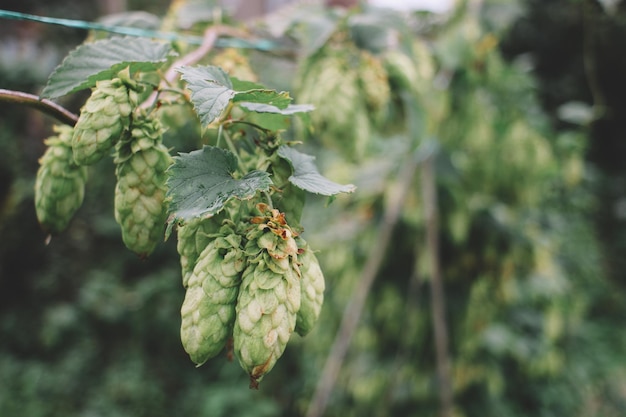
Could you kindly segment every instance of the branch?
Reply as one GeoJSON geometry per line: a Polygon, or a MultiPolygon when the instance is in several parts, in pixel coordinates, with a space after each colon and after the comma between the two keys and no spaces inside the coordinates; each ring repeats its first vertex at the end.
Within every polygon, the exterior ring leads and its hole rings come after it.
{"type": "Polygon", "coordinates": [[[431,282],[432,314],[436,360],[436,365],[439,387],[440,417],[452,417],[453,403],[450,360],[448,352],[448,335],[445,311],[445,300],[439,252],[439,227],[438,204],[436,185],[436,176],[432,156],[423,163],[421,168],[422,196],[425,214],[426,230],[425,242],[429,259],[431,282]]]}
{"type": "Polygon", "coordinates": [[[598,47],[595,41],[594,5],[595,3],[590,0],[586,0],[581,3],[583,33],[583,43],[582,47],[583,51],[583,65],[588,87],[593,100],[593,111],[594,119],[598,119],[608,111],[607,101],[601,84],[595,57],[595,52],[598,47]]]}
{"type": "Polygon", "coordinates": [[[0,89],[0,101],[22,104],[32,107],[55,118],[61,122],[69,125],[74,126],[78,120],[78,116],[53,101],[46,99],[42,99],[38,96],[31,94],[12,90],[0,89]]]}
{"type": "MultiPolygon", "coordinates": [[[[198,48],[186,54],[172,64],[164,75],[161,85],[165,87],[169,86],[177,79],[179,75],[177,71],[179,67],[192,65],[198,62],[208,54],[214,48],[219,37],[225,35],[244,38],[246,37],[243,31],[231,27],[219,25],[208,27],[204,33],[202,44],[198,48]]],[[[158,95],[160,91],[156,90],[141,105],[142,108],[147,108],[151,106],[158,95]]]]}
{"type": "Polygon", "coordinates": [[[376,245],[371,248],[367,262],[363,269],[359,283],[344,312],[341,324],[317,385],[316,390],[309,406],[307,417],[318,417],[322,416],[327,406],[330,396],[334,389],[338,374],[363,311],[366,299],[384,259],[385,254],[391,240],[393,230],[398,220],[420,160],[419,155],[411,154],[404,164],[396,190],[392,194],[385,211],[377,234],[376,245]]]}

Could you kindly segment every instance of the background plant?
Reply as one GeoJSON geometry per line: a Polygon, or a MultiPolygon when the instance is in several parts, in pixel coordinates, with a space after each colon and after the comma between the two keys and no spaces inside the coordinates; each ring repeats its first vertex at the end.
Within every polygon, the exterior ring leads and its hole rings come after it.
{"type": "MultiPolygon", "coordinates": [[[[508,34],[487,18],[508,7],[486,4],[480,16],[461,13],[444,26],[426,16],[402,16],[361,9],[349,13],[299,7],[278,14],[283,24],[278,35],[296,38],[303,54],[287,64],[283,57],[245,49],[222,51],[213,48],[204,62],[244,74],[280,91],[288,90],[298,104],[310,104],[300,78],[320,79],[312,71],[329,70],[330,65],[316,66],[316,60],[343,59],[340,83],[336,75],[318,84],[337,109],[330,119],[315,118],[329,106],[322,101],[310,115],[314,125],[320,123],[297,149],[316,156],[322,172],[339,182],[356,184],[359,192],[325,207],[326,199],[309,195],[301,223],[327,277],[326,301],[317,327],[304,339],[295,338],[258,393],[249,389],[237,366],[212,359],[198,370],[192,369],[177,337],[179,310],[183,297],[177,253],[171,238],[142,263],[122,248],[118,225],[113,220],[111,203],[113,176],[111,162],[102,161],[92,167],[89,190],[104,189],[104,198],[89,194],[68,231],[40,250],[38,259],[57,259],[58,266],[14,265],[17,272],[40,279],[15,283],[26,294],[38,295],[27,315],[17,315],[16,301],[6,303],[5,332],[17,335],[4,348],[14,360],[1,367],[12,380],[6,408],[28,400],[35,416],[91,410],[101,413],[160,415],[189,411],[209,415],[247,412],[287,415],[315,413],[310,401],[333,343],[352,294],[364,292],[364,303],[325,407],[327,415],[433,413],[447,405],[461,415],[571,415],[618,415],[622,411],[620,333],[612,330],[610,315],[597,313],[612,308],[618,317],[619,305],[603,275],[600,250],[588,218],[595,208],[595,180],[583,159],[586,148],[585,137],[574,129],[557,133],[535,99],[533,81],[523,60],[513,63],[503,60],[497,47],[508,34]],[[443,381],[436,376],[434,293],[428,291],[437,272],[430,256],[425,192],[436,180],[440,270],[443,282],[451,397],[439,397],[443,381]],[[57,386],[58,378],[32,378],[56,366],[83,398],[70,402],[57,386]],[[377,102],[365,99],[372,76],[358,71],[366,58],[378,71],[377,102]],[[109,382],[79,384],[85,368],[92,375],[108,375],[109,382]],[[119,248],[109,256],[85,244],[89,235],[100,248],[119,248]],[[70,266],[56,258],[79,255],[85,262],[70,266]],[[351,126],[337,114],[368,122],[351,126]],[[296,77],[274,69],[296,67],[296,77]],[[44,393],[49,406],[31,399],[44,393]],[[170,400],[153,400],[167,389],[170,400]],[[10,330],[25,328],[43,329],[37,333],[10,330]],[[158,359],[164,356],[172,362],[172,370],[158,359]],[[348,140],[359,128],[358,144],[348,140]],[[362,289],[368,275],[373,290],[362,289]],[[106,350],[102,362],[90,360],[106,350]],[[426,160],[433,163],[429,181],[426,160]]],[[[217,130],[205,131],[176,91],[163,95],[158,117],[169,127],[162,139],[167,146],[189,152],[216,141],[217,130]]],[[[14,231],[15,250],[26,250],[28,230],[14,231]]],[[[298,123],[281,134],[284,140],[303,139],[298,123]]],[[[263,137],[263,130],[245,127],[245,132],[263,137]]],[[[43,237],[31,220],[30,235],[43,237]]],[[[193,48],[177,45],[182,56],[193,48]]],[[[238,129],[227,132],[238,142],[238,129]]],[[[33,204],[25,196],[23,208],[33,204]]],[[[277,30],[274,19],[267,26],[277,30]]]]}

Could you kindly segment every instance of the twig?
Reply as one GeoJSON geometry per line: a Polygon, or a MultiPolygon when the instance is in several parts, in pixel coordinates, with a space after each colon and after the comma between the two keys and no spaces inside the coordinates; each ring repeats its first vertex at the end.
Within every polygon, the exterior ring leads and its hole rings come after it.
{"type": "Polygon", "coordinates": [[[438,204],[436,188],[436,176],[432,157],[424,161],[421,168],[422,197],[424,206],[426,229],[425,243],[427,248],[431,279],[432,317],[434,332],[434,339],[436,359],[436,365],[439,387],[440,413],[441,417],[452,417],[453,402],[450,359],[448,353],[448,336],[445,311],[445,298],[443,288],[442,275],[439,254],[439,227],[438,204]]]}
{"type": "Polygon", "coordinates": [[[78,116],[60,105],[48,99],[42,99],[35,95],[18,91],[0,89],[0,101],[27,105],[45,113],[68,125],[74,126],[78,120],[78,116]]]}
{"type": "Polygon", "coordinates": [[[380,268],[391,239],[393,229],[397,222],[419,163],[419,158],[412,154],[404,164],[396,190],[392,195],[384,213],[383,218],[378,230],[376,244],[370,251],[367,262],[363,269],[359,283],[344,312],[341,324],[317,385],[306,416],[311,417],[320,417],[324,412],[336,382],[341,365],[344,359],[362,313],[366,300],[376,276],[380,268]]]}
{"type": "MultiPolygon", "coordinates": [[[[181,67],[192,65],[198,62],[208,54],[214,48],[219,37],[225,35],[243,37],[244,33],[240,30],[231,27],[219,25],[215,25],[206,29],[204,33],[203,40],[200,46],[192,51],[184,55],[172,64],[166,72],[161,83],[166,89],[178,78],[179,74],[177,70],[181,67]]],[[[149,108],[157,97],[159,91],[154,91],[141,105],[142,108],[149,108]]]]}
{"type": "Polygon", "coordinates": [[[595,52],[598,47],[594,38],[595,35],[594,12],[593,8],[596,3],[589,0],[584,0],[581,5],[582,19],[582,27],[583,43],[582,47],[584,72],[587,80],[587,84],[593,100],[593,115],[595,120],[604,115],[607,110],[607,101],[601,85],[595,60],[595,52]]]}

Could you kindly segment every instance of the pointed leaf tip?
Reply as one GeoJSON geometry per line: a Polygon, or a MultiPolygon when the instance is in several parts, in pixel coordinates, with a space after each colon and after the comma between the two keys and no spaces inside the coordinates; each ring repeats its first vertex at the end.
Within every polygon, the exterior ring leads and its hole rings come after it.
{"type": "Polygon", "coordinates": [[[342,185],[334,182],[321,175],[314,163],[315,157],[307,154],[301,153],[289,146],[283,145],[278,149],[278,155],[289,162],[293,169],[293,173],[288,180],[297,187],[312,193],[328,196],[332,196],[341,193],[353,193],[357,188],[352,184],[342,185]]]}
{"type": "Polygon", "coordinates": [[[51,74],[41,96],[45,98],[55,98],[87,88],[93,87],[98,80],[110,79],[121,70],[126,67],[130,67],[132,71],[139,70],[151,70],[165,62],[172,53],[171,46],[167,43],[149,40],[144,38],[126,37],[114,37],[90,43],[82,44],[68,54],[63,61],[51,74]]]}
{"type": "Polygon", "coordinates": [[[229,151],[219,148],[205,145],[203,148],[189,153],[182,153],[174,158],[174,163],[168,170],[168,197],[170,201],[170,215],[168,221],[187,220],[194,218],[218,213],[231,198],[250,199],[259,191],[267,191],[272,183],[267,172],[253,170],[238,180],[231,175],[237,168],[236,156],[229,151]]]}

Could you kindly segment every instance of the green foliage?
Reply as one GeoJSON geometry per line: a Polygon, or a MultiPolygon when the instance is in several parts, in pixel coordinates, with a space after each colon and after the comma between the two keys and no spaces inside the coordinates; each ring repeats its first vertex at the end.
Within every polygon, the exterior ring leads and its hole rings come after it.
{"type": "MultiPolygon", "coordinates": [[[[192,93],[191,99],[204,127],[208,126],[221,115],[231,102],[239,101],[266,104],[282,109],[286,108],[291,100],[288,94],[265,89],[255,83],[244,83],[238,82],[236,86],[228,75],[219,67],[210,66],[206,67],[183,67],[179,69],[183,79],[192,93]]],[[[254,110],[259,112],[259,106],[254,110]]]]}
{"type": "Polygon", "coordinates": [[[106,39],[84,44],[73,50],[55,70],[50,76],[47,84],[42,92],[42,97],[54,98],[75,92],[79,90],[95,86],[97,81],[110,79],[121,70],[130,65],[131,72],[140,71],[149,71],[165,63],[171,52],[171,47],[166,43],[152,41],[142,38],[123,37],[106,39]]]}
{"type": "Polygon", "coordinates": [[[335,195],[341,193],[352,193],[355,189],[354,185],[341,185],[333,182],[322,176],[317,169],[314,163],[315,157],[301,153],[291,147],[282,145],[278,150],[278,155],[288,161],[293,167],[293,173],[287,180],[299,188],[308,192],[328,196],[335,195]]]}
{"type": "MultiPolygon", "coordinates": [[[[89,162],[90,179],[84,201],[65,231],[43,247],[29,193],[10,203],[19,209],[3,213],[0,273],[0,363],[0,414],[153,416],[304,415],[349,298],[360,286],[363,269],[374,249],[382,251],[383,261],[330,401],[326,415],[437,415],[439,390],[433,351],[432,300],[427,292],[432,270],[426,261],[424,205],[418,178],[402,191],[406,199],[388,247],[379,247],[378,230],[388,218],[406,161],[425,149],[436,158],[440,251],[446,301],[456,416],[615,416],[624,414],[624,336],[614,328],[623,316],[623,296],[604,276],[602,249],[590,220],[596,203],[591,191],[598,184],[585,163],[586,139],[580,131],[554,131],[535,97],[537,87],[525,66],[503,60],[498,48],[503,35],[495,24],[464,14],[442,25],[424,15],[411,16],[365,7],[348,12],[296,5],[267,21],[272,33],[295,38],[300,54],[277,78],[296,72],[293,96],[267,87],[260,66],[281,58],[268,54],[255,63],[255,52],[216,50],[195,64],[177,68],[177,78],[163,81],[171,46],[142,39],[122,51],[119,37],[88,43],[73,51],[49,80],[46,95],[57,97],[108,82],[130,66],[126,82],[143,90],[115,139],[115,158],[89,162]],[[124,248],[113,215],[119,200],[125,214],[150,222],[154,229],[134,220],[120,223],[155,232],[140,250],[142,261],[124,248]],[[161,244],[167,214],[174,243],[161,244]],[[139,204],[154,193],[160,195],[158,204],[139,204]],[[248,377],[253,388],[263,378],[260,392],[247,389],[248,377]],[[334,196],[359,190],[347,200],[334,196]],[[20,261],[24,252],[35,262],[20,261]]],[[[198,35],[215,16],[213,5],[177,1],[162,23],[162,29],[188,31],[198,35]]],[[[171,47],[184,56],[192,47],[178,40],[171,47]]]]}
{"type": "Polygon", "coordinates": [[[237,168],[237,158],[232,152],[214,147],[205,146],[201,149],[174,157],[174,163],[169,170],[168,189],[168,197],[171,201],[171,221],[192,219],[197,217],[210,216],[222,210],[229,199],[233,198],[244,199],[250,199],[259,191],[267,191],[271,183],[268,173],[256,170],[246,173],[242,178],[234,178],[233,174],[237,168]]]}

